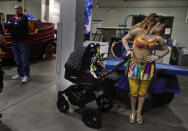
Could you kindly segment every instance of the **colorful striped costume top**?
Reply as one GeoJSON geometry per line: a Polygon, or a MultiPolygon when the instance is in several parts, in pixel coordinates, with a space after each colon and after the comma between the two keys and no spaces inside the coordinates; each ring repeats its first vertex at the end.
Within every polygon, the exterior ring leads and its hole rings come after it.
{"type": "Polygon", "coordinates": [[[156,36],[155,39],[151,41],[148,41],[143,38],[143,36],[144,32],[143,32],[135,38],[133,44],[133,57],[127,62],[125,66],[126,66],[126,72],[128,76],[128,78],[143,80],[151,80],[155,75],[155,64],[153,63],[148,63],[146,59],[148,55],[148,53],[145,57],[143,52],[142,54],[136,56],[134,55],[134,51],[137,52],[135,51],[139,52],[139,51],[144,49],[147,52],[151,52],[152,55],[152,50],[154,50],[156,46],[157,38],[156,36]]]}

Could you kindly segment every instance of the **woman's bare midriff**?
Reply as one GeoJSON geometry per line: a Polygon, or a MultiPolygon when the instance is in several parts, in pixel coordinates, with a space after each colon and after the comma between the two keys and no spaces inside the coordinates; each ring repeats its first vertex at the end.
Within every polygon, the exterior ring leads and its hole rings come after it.
{"type": "Polygon", "coordinates": [[[147,62],[147,57],[151,55],[152,55],[152,53],[149,49],[145,48],[134,48],[133,51],[133,59],[136,59],[134,60],[141,62],[145,62],[143,63],[147,62]]]}

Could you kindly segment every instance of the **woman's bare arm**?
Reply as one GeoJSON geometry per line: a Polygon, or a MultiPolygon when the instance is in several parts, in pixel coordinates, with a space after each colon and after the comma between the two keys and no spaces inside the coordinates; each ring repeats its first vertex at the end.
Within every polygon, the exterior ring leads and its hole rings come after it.
{"type": "Polygon", "coordinates": [[[162,46],[162,51],[159,55],[153,56],[155,55],[151,55],[147,57],[147,61],[150,62],[150,63],[159,59],[162,57],[163,57],[169,53],[169,49],[163,38],[161,36],[157,36],[157,40],[158,44],[162,46]]]}
{"type": "Polygon", "coordinates": [[[163,57],[169,53],[169,49],[163,38],[161,36],[157,36],[158,42],[158,44],[162,47],[162,51],[158,56],[159,58],[163,57]]]}
{"type": "Polygon", "coordinates": [[[130,41],[130,40],[135,38],[143,29],[141,28],[136,28],[132,30],[126,35],[122,38],[122,43],[127,52],[130,50],[128,45],[128,41],[130,41]]]}

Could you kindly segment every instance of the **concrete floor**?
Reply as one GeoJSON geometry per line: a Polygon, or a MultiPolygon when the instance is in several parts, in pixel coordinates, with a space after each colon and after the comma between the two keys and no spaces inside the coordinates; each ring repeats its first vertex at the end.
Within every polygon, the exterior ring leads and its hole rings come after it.
{"type": "MultiPolygon", "coordinates": [[[[59,112],[56,106],[57,94],[56,82],[55,63],[55,59],[50,60],[46,60],[36,61],[32,63],[31,68],[31,79],[29,83],[25,84],[21,84],[20,81],[16,81],[10,80],[11,76],[16,73],[16,68],[14,67],[6,70],[6,74],[4,82],[5,84],[5,88],[4,92],[0,96],[0,110],[3,114],[0,124],[0,131],[93,131],[96,129],[92,129],[85,126],[81,119],[79,114],[72,112],[67,114],[63,114],[59,112]]],[[[140,125],[134,124],[130,125],[128,122],[128,117],[130,110],[124,105],[118,102],[117,101],[112,111],[108,113],[104,113],[102,118],[103,124],[103,128],[97,130],[102,131],[156,131],[188,131],[188,89],[187,84],[188,86],[187,76],[180,76],[179,79],[182,93],[176,95],[172,103],[168,106],[157,108],[153,108],[144,113],[144,125],[140,125]]]]}

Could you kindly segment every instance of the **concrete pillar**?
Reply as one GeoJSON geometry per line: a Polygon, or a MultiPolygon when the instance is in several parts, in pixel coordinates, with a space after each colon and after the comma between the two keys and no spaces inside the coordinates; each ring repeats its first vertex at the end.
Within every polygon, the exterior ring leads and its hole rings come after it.
{"type": "Polygon", "coordinates": [[[83,44],[84,32],[84,5],[85,1],[83,0],[61,0],[60,7],[60,22],[59,22],[57,27],[58,31],[57,44],[57,49],[56,70],[58,79],[57,81],[59,90],[62,89],[66,88],[70,83],[66,80],[64,78],[64,66],[70,54],[74,49],[74,48],[83,44]]]}
{"type": "Polygon", "coordinates": [[[85,0],[76,0],[76,5],[77,3],[76,8],[76,30],[75,34],[76,32],[75,37],[75,48],[83,45],[84,39],[84,10],[85,0]]]}

